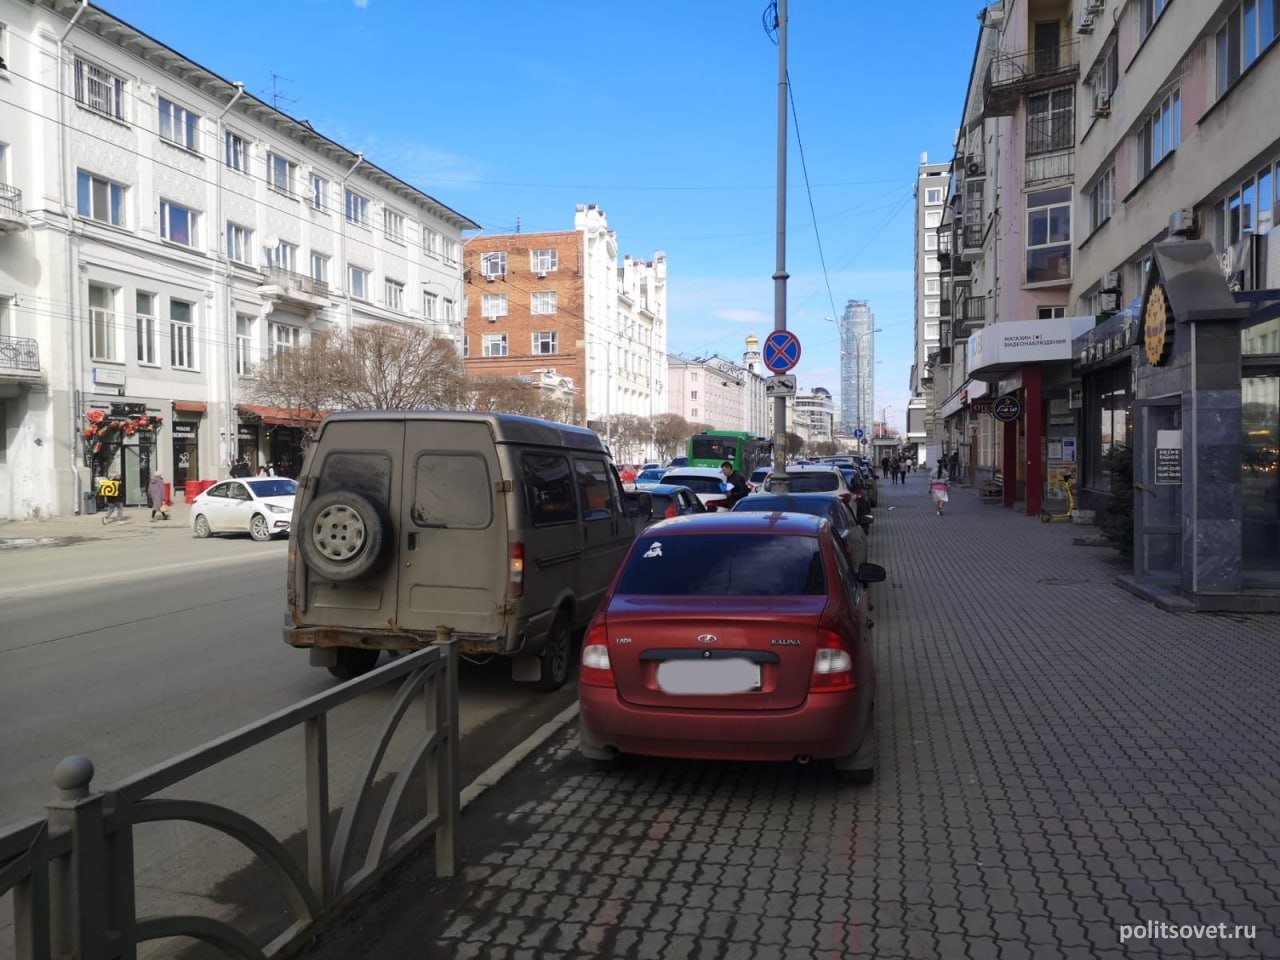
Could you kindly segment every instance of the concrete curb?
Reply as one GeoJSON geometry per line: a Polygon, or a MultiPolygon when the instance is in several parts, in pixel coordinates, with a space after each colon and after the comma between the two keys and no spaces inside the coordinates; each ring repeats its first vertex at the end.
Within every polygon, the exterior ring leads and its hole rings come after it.
{"type": "Polygon", "coordinates": [[[471,783],[461,791],[459,810],[463,810],[489,788],[495,785],[521,762],[573,719],[577,716],[579,707],[576,701],[550,721],[544,724],[478,776],[471,783]]]}

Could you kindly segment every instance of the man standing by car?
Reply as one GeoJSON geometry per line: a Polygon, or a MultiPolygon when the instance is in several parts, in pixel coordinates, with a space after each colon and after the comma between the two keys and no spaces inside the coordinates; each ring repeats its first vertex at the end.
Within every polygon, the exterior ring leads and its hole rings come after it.
{"type": "Polygon", "coordinates": [[[736,503],[748,495],[749,491],[745,478],[738,472],[734,468],[730,461],[723,461],[721,470],[725,477],[726,489],[727,510],[731,510],[736,503]]]}

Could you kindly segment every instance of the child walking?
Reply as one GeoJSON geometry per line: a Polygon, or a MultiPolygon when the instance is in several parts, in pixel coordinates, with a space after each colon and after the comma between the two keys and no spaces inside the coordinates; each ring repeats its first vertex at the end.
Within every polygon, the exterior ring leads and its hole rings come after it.
{"type": "Polygon", "coordinates": [[[941,517],[943,514],[944,505],[949,501],[949,485],[945,477],[940,476],[931,480],[930,487],[930,494],[935,506],[936,516],[941,517]]]}

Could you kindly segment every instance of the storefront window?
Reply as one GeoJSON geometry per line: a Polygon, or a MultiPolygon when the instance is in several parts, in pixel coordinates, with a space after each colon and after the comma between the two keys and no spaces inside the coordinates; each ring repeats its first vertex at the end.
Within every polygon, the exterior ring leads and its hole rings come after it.
{"type": "Polygon", "coordinates": [[[1280,355],[1280,317],[1245,328],[1242,332],[1242,354],[1246,356],[1273,355],[1280,355]]]}
{"type": "Polygon", "coordinates": [[[1241,383],[1243,448],[1242,453],[1242,530],[1243,564],[1247,571],[1280,571],[1280,376],[1274,375],[1280,371],[1268,370],[1269,375],[1243,376],[1241,383]]]}
{"type": "Polygon", "coordinates": [[[1102,460],[1115,445],[1131,443],[1131,417],[1132,397],[1130,364],[1120,364],[1089,375],[1085,382],[1086,427],[1085,480],[1088,487],[1103,491],[1110,490],[1110,474],[1102,460]]]}

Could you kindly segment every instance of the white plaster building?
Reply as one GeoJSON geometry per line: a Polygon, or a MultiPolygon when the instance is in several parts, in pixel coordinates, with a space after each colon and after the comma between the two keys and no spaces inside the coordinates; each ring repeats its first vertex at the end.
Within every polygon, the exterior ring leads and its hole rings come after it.
{"type": "Polygon", "coordinates": [[[410,323],[427,333],[461,338],[461,232],[478,225],[296,119],[289,117],[98,8],[54,0],[0,0],[4,96],[0,106],[0,461],[0,519],[77,512],[97,472],[122,472],[128,503],[140,502],[149,472],[158,469],[177,487],[186,479],[222,477],[236,454],[288,466],[300,451],[292,414],[245,403],[247,381],[260,357],[305,343],[313,332],[379,322],[410,323]],[[96,456],[84,435],[93,414],[136,426],[96,456]]]}
{"type": "Polygon", "coordinates": [[[791,429],[809,443],[831,442],[834,438],[835,412],[835,403],[829,391],[821,386],[808,391],[798,391],[793,401],[788,405],[792,423],[791,429]]]}
{"type": "Polygon", "coordinates": [[[719,357],[690,360],[671,355],[668,359],[669,399],[668,412],[679,414],[691,423],[706,424],[711,430],[744,431],[748,429],[745,419],[746,405],[744,399],[748,375],[744,370],[719,357]]]}
{"type": "Polygon", "coordinates": [[[742,363],[744,374],[744,429],[757,437],[772,438],[773,432],[773,406],[765,395],[765,379],[770,375],[763,362],[758,339],[753,332],[746,339],[742,363]]]}

